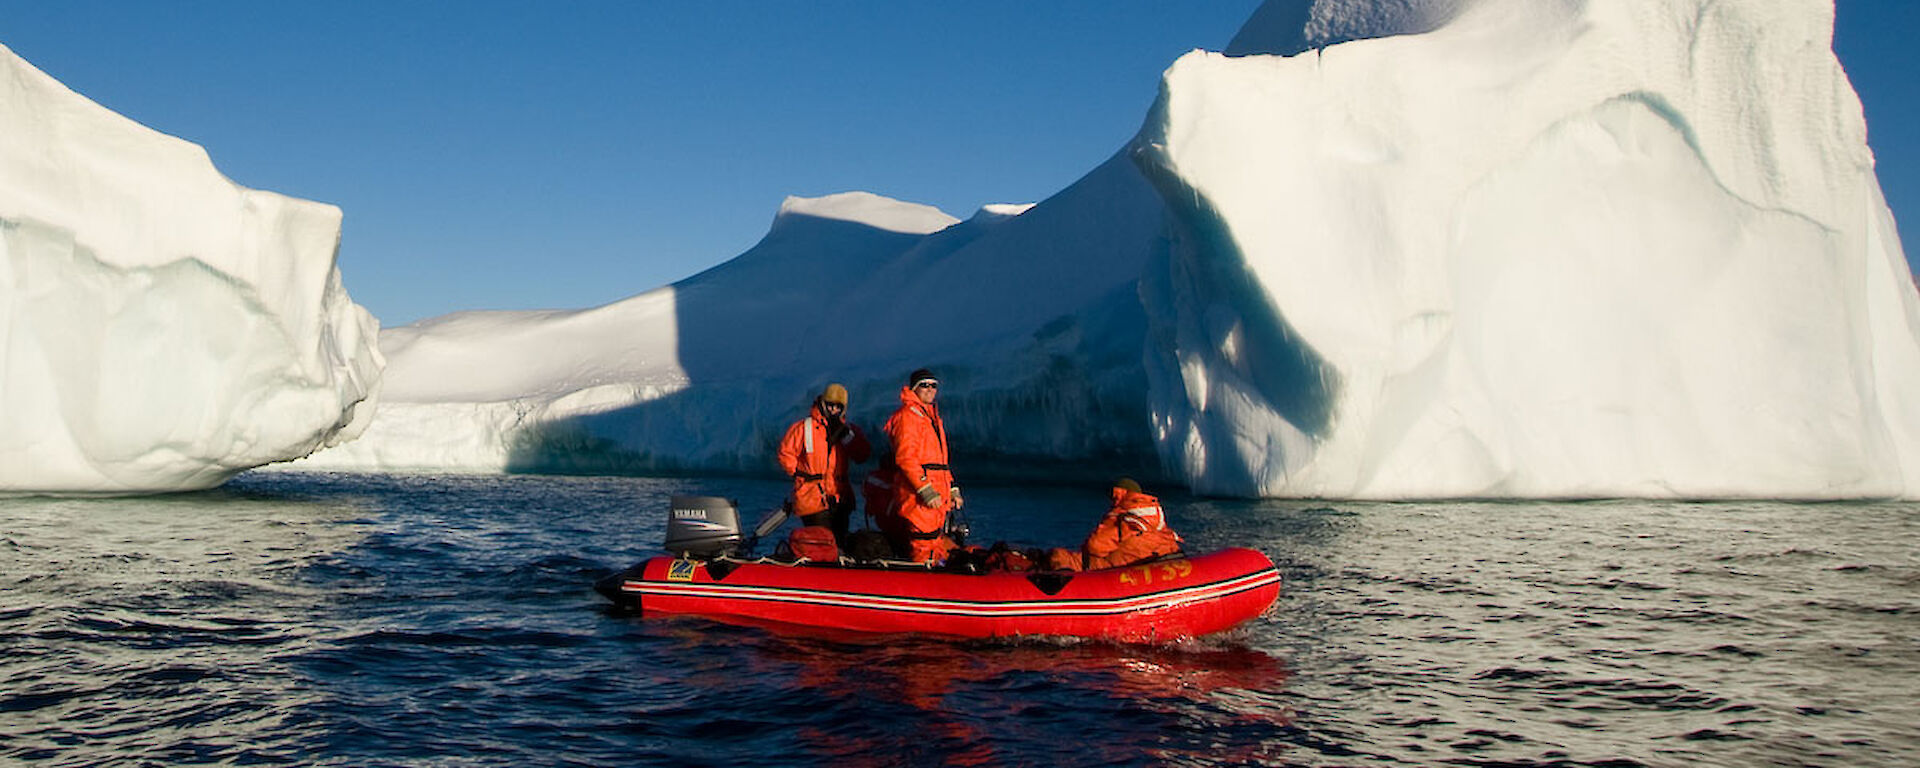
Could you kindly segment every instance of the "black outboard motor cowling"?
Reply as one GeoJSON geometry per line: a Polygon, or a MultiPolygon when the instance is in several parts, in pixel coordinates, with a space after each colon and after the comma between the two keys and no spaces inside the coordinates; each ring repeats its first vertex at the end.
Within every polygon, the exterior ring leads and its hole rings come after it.
{"type": "Polygon", "coordinates": [[[682,557],[708,559],[736,554],[741,549],[742,537],[736,502],[722,497],[673,495],[671,500],[664,545],[665,550],[682,557]]]}

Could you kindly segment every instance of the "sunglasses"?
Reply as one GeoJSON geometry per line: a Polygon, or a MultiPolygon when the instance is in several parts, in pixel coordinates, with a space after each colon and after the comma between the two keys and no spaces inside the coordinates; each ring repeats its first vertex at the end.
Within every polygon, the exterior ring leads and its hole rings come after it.
{"type": "Polygon", "coordinates": [[[940,385],[936,382],[924,381],[919,383],[914,384],[913,388],[918,389],[922,388],[931,389],[938,389],[940,385]]]}

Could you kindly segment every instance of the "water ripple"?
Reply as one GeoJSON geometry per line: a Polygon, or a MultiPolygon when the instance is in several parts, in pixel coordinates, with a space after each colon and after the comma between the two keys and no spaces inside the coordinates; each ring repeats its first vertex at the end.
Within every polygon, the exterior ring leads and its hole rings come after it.
{"type": "MultiPolygon", "coordinates": [[[[778,504],[780,483],[678,479],[289,475],[248,475],[225,491],[155,499],[3,501],[0,515],[0,764],[91,765],[253,764],[423,766],[818,764],[851,765],[1321,765],[1594,766],[1903,765],[1920,747],[1920,711],[1909,691],[1920,670],[1920,559],[1909,544],[1920,527],[1912,505],[1670,504],[1289,504],[1166,497],[1173,520],[1197,547],[1250,544],[1273,555],[1287,581],[1277,610],[1228,636],[1162,647],[1027,641],[963,642],[791,632],[613,614],[589,588],[595,578],[651,554],[668,494],[724,488],[751,510],[778,504]]],[[[1106,503],[1096,489],[981,488],[969,493],[975,530],[986,538],[1058,544],[1081,536],[1106,503]]]]}

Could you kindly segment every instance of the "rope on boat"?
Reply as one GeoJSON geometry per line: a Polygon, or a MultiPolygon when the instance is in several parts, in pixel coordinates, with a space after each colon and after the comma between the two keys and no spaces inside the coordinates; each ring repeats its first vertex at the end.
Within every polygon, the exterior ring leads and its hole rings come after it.
{"type": "MultiPolygon", "coordinates": [[[[842,567],[920,570],[933,571],[937,569],[933,563],[927,562],[884,559],[878,560],[856,560],[843,555],[832,561],[821,560],[817,561],[802,557],[795,560],[785,560],[767,556],[750,559],[743,559],[727,555],[706,560],[706,562],[723,562],[736,565],[755,564],[794,567],[807,564],[834,564],[842,567]]],[[[694,558],[680,558],[690,560],[694,558]]]]}

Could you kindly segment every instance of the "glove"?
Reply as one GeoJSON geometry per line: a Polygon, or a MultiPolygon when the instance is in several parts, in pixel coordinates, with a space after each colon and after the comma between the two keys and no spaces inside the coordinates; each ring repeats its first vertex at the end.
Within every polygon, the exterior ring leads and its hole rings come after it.
{"type": "Polygon", "coordinates": [[[961,509],[964,505],[964,501],[958,486],[952,486],[950,489],[950,494],[952,501],[952,505],[955,510],[961,509]]]}
{"type": "Polygon", "coordinates": [[[941,497],[938,491],[929,484],[921,486],[916,489],[916,495],[918,500],[923,506],[936,508],[941,506],[941,497]]]}
{"type": "Polygon", "coordinates": [[[835,420],[828,426],[827,437],[832,444],[842,445],[849,443],[852,437],[852,430],[843,422],[835,420]]]}

